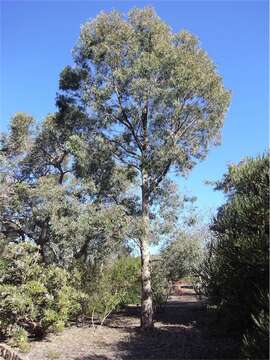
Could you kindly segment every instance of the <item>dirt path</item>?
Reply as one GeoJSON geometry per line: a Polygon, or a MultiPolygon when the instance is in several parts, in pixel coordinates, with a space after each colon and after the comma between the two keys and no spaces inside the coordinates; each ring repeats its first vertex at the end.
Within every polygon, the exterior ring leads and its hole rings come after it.
{"type": "Polygon", "coordinates": [[[129,308],[128,312],[114,315],[105,326],[95,331],[88,326],[82,327],[73,327],[66,329],[61,335],[51,335],[45,340],[32,343],[32,348],[28,356],[28,360],[45,360],[49,359],[74,360],[145,359],[218,359],[233,359],[236,352],[237,344],[233,338],[210,335],[207,328],[207,317],[205,301],[197,299],[192,289],[186,287],[182,296],[171,296],[167,305],[157,314],[154,331],[144,334],[138,328],[139,324],[138,309],[134,307],[129,308]]]}

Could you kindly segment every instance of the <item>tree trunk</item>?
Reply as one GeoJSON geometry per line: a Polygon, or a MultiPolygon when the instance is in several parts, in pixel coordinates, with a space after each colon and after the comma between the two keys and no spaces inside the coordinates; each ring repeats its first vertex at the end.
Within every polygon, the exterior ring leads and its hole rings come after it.
{"type": "Polygon", "coordinates": [[[141,243],[141,279],[142,283],[141,296],[141,327],[144,329],[149,329],[153,327],[153,317],[152,294],[151,286],[150,271],[150,258],[148,241],[142,240],[141,243]]]}
{"type": "Polygon", "coordinates": [[[143,234],[140,242],[141,252],[141,328],[146,330],[153,328],[153,317],[152,294],[151,284],[150,269],[150,263],[149,240],[149,209],[146,185],[143,181],[142,192],[142,210],[143,234]]]}
{"type": "Polygon", "coordinates": [[[36,241],[37,245],[41,246],[40,247],[40,254],[44,262],[46,263],[46,258],[44,249],[46,244],[47,244],[48,240],[49,223],[49,219],[47,216],[42,222],[40,226],[41,226],[40,234],[37,240],[36,241]]]}

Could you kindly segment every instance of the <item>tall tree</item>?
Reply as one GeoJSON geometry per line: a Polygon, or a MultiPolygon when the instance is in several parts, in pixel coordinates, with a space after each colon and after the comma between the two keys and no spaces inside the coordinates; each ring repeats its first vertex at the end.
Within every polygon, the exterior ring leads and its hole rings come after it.
{"type": "Polygon", "coordinates": [[[94,131],[104,143],[108,143],[117,163],[122,163],[126,169],[136,169],[138,183],[141,189],[140,204],[141,229],[139,238],[141,254],[142,304],[141,325],[144,329],[152,327],[153,310],[150,278],[149,229],[150,208],[156,198],[160,196],[159,188],[172,167],[183,175],[188,172],[197,162],[205,157],[211,144],[217,144],[225,113],[229,104],[230,94],[225,89],[213,63],[204,50],[200,48],[198,40],[186,31],[175,33],[161,20],[151,8],[139,9],[135,8],[125,17],[118,12],[102,13],[93,20],[83,25],[78,42],[73,53],[76,66],[65,68],[61,74],[60,88],[63,92],[62,98],[79,106],[91,120],[94,131]]]}

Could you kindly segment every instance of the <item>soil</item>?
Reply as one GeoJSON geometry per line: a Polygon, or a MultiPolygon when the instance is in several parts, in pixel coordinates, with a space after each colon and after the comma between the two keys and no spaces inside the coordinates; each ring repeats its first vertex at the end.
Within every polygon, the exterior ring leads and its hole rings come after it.
{"type": "Polygon", "coordinates": [[[23,357],[30,360],[99,360],[128,359],[141,360],[153,359],[157,360],[162,359],[232,359],[236,358],[238,346],[237,340],[228,334],[219,335],[210,331],[208,327],[208,314],[206,310],[206,299],[198,300],[190,286],[182,286],[181,295],[170,296],[168,303],[156,314],[154,330],[144,333],[139,328],[139,307],[135,306],[128,307],[125,312],[113,314],[104,326],[94,330],[90,324],[80,326],[71,326],[59,335],[50,335],[42,341],[32,341],[31,346],[31,351],[23,357]]]}

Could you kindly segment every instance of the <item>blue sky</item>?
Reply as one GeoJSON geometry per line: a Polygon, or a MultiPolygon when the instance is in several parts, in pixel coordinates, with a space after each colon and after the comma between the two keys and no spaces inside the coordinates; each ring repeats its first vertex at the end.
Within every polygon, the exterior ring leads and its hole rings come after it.
{"type": "Polygon", "coordinates": [[[65,65],[72,64],[71,50],[78,39],[81,24],[94,17],[102,10],[108,11],[114,9],[126,12],[134,6],[142,7],[146,5],[152,5],[163,20],[170,24],[174,31],[185,28],[200,38],[202,46],[214,61],[224,79],[225,86],[232,91],[232,100],[222,133],[222,145],[211,150],[206,160],[196,166],[186,181],[179,179],[179,189],[187,189],[198,198],[198,207],[207,215],[210,209],[214,209],[224,201],[222,194],[215,192],[209,187],[204,185],[204,180],[215,180],[221,177],[229,163],[235,163],[246,156],[255,155],[264,151],[268,145],[268,45],[268,1],[216,1],[84,1],[1,1],[1,63],[0,130],[5,132],[10,117],[17,111],[23,111],[32,114],[40,121],[47,114],[54,111],[55,95],[57,91],[59,73],[65,65]]]}

